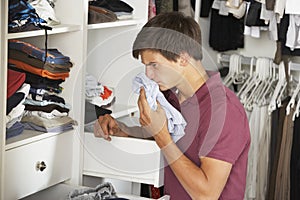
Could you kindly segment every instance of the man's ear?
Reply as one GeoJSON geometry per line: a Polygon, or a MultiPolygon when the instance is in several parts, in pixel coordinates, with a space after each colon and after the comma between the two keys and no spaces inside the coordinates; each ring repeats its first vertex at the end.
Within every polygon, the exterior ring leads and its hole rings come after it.
{"type": "Polygon", "coordinates": [[[190,56],[185,52],[181,53],[180,53],[179,57],[179,61],[181,66],[188,66],[186,65],[190,62],[189,61],[190,56]]]}

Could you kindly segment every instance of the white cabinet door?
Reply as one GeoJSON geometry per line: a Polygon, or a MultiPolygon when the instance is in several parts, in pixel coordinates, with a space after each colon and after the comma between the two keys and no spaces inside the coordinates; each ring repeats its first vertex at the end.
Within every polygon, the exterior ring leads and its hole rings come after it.
{"type": "Polygon", "coordinates": [[[9,150],[5,152],[5,184],[4,188],[5,194],[5,200],[14,200],[36,192],[60,182],[67,180],[71,177],[72,167],[72,156],[73,131],[54,136],[9,150]]]}

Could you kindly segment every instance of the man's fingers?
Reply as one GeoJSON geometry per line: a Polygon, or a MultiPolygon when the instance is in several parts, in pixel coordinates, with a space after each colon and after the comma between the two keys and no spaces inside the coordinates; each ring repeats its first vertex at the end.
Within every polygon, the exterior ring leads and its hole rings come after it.
{"type": "Polygon", "coordinates": [[[96,121],[94,125],[94,133],[95,137],[101,137],[109,141],[111,140],[111,139],[108,134],[105,134],[102,129],[99,123],[99,121],[96,121]]]}
{"type": "Polygon", "coordinates": [[[103,115],[105,116],[101,116],[98,118],[98,122],[101,130],[97,131],[96,134],[99,134],[99,137],[102,137],[110,141],[111,140],[110,135],[112,135],[118,132],[119,130],[118,126],[114,119],[109,115],[103,115]]]}
{"type": "Polygon", "coordinates": [[[107,135],[109,134],[108,119],[106,117],[102,116],[100,116],[98,120],[101,128],[104,134],[107,135]]]}
{"type": "Polygon", "coordinates": [[[147,101],[145,91],[143,87],[140,88],[140,93],[138,101],[138,104],[140,113],[140,117],[144,123],[149,124],[151,122],[150,113],[151,112],[150,109],[151,109],[147,101]]]}
{"type": "Polygon", "coordinates": [[[140,87],[140,96],[145,99],[146,99],[146,96],[144,87],[140,87]]]}
{"type": "Polygon", "coordinates": [[[108,126],[109,130],[109,134],[112,135],[117,132],[119,131],[119,130],[118,126],[114,120],[110,120],[108,126]]]}
{"type": "Polygon", "coordinates": [[[142,101],[140,96],[139,95],[138,102],[138,107],[141,114],[142,112],[143,114],[144,110],[141,100],[142,101]]]}

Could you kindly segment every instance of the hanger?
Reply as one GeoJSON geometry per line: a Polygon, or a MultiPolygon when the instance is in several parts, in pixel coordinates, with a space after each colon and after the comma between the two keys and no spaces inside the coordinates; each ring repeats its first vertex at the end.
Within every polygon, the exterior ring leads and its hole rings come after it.
{"type": "Polygon", "coordinates": [[[229,69],[228,73],[224,79],[223,78],[223,82],[226,86],[227,84],[232,78],[235,72],[235,68],[234,70],[235,64],[234,66],[233,62],[234,64],[235,54],[231,54],[233,55],[230,55],[229,62],[229,69]]]}
{"type": "Polygon", "coordinates": [[[228,88],[237,78],[239,73],[240,73],[239,71],[241,67],[239,66],[241,63],[241,56],[237,54],[232,54],[231,56],[230,54],[229,65],[229,71],[225,78],[224,78],[223,82],[228,88]]]}
{"type": "Polygon", "coordinates": [[[289,79],[287,83],[287,81],[286,80],[281,91],[278,97],[277,98],[276,102],[278,107],[281,107],[282,106],[281,102],[282,104],[282,100],[284,97],[284,95],[283,95],[287,88],[288,83],[289,81],[291,84],[293,79],[291,74],[290,73],[290,64],[288,67],[288,73],[287,71],[289,79]]]}
{"type": "Polygon", "coordinates": [[[270,66],[270,59],[268,58],[261,58],[261,65],[260,65],[262,76],[262,81],[255,93],[254,99],[253,101],[258,104],[260,99],[260,97],[264,92],[266,88],[267,88],[270,83],[271,76],[272,72],[271,70],[272,70],[270,66]]]}
{"type": "Polygon", "coordinates": [[[237,94],[238,97],[240,97],[243,92],[247,87],[253,78],[254,78],[253,73],[254,61],[255,63],[256,59],[255,57],[251,57],[250,64],[249,75],[248,77],[240,89],[237,94]]]}
{"type": "Polygon", "coordinates": [[[277,79],[276,76],[276,69],[272,60],[270,58],[269,60],[269,76],[267,80],[266,81],[265,87],[263,88],[257,97],[257,101],[258,105],[265,105],[267,104],[266,97],[268,93],[270,93],[272,87],[277,79]]]}
{"type": "Polygon", "coordinates": [[[295,110],[293,114],[292,120],[295,121],[295,118],[298,117],[299,117],[300,102],[300,97],[298,93],[298,99],[295,110]]]}
{"type": "Polygon", "coordinates": [[[239,55],[236,64],[235,62],[236,66],[236,71],[233,82],[235,84],[243,84],[247,78],[247,75],[243,69],[242,71],[242,60],[243,56],[239,55]]]}
{"type": "MultiPolygon", "coordinates": [[[[286,115],[289,115],[290,113],[290,109],[293,108],[294,108],[296,101],[296,97],[298,96],[300,89],[300,74],[298,74],[298,82],[296,87],[293,91],[291,98],[286,108],[286,115]]],[[[289,65],[290,67],[290,63],[289,61],[289,65]]],[[[298,100],[299,102],[299,99],[298,100]]],[[[298,105],[298,102],[297,103],[298,105]]]]}
{"type": "Polygon", "coordinates": [[[255,100],[257,96],[261,91],[265,84],[266,80],[269,76],[269,65],[268,59],[264,58],[257,58],[256,63],[256,71],[258,75],[258,79],[254,82],[254,88],[251,90],[249,95],[247,99],[246,98],[245,106],[248,110],[252,110],[254,102],[255,103],[256,103],[255,100]]]}
{"type": "MultiPolygon", "coordinates": [[[[300,107],[300,97],[299,92],[296,96],[297,98],[297,102],[295,110],[293,114],[292,120],[294,121],[296,117],[299,117],[300,107]]],[[[298,87],[299,82],[300,84],[300,79],[299,64],[293,63],[294,62],[289,62],[289,70],[294,70],[298,72],[298,80],[295,81],[297,81],[297,85],[298,87]],[[297,66],[294,66],[295,65],[297,66]]],[[[291,77],[291,83],[293,83],[293,79],[291,77]]],[[[294,92],[293,94],[294,96],[295,91],[292,92],[294,92]]],[[[289,76],[292,77],[292,75],[289,76]]],[[[297,88],[296,86],[296,90],[297,88]]]]}
{"type": "Polygon", "coordinates": [[[256,96],[255,99],[255,103],[259,104],[257,105],[263,105],[261,104],[260,104],[262,96],[266,90],[266,88],[268,88],[270,86],[272,77],[272,71],[271,62],[269,58],[269,62],[267,66],[268,72],[267,77],[264,81],[264,83],[259,92],[256,96]]]}
{"type": "Polygon", "coordinates": [[[285,74],[285,70],[283,62],[281,62],[278,67],[279,68],[278,73],[278,81],[276,85],[275,89],[272,95],[268,108],[268,113],[271,114],[276,108],[276,100],[278,96],[286,81],[285,74]]]}
{"type": "Polygon", "coordinates": [[[255,89],[258,83],[260,82],[259,77],[259,72],[260,68],[259,70],[257,66],[258,60],[257,58],[256,60],[256,64],[255,71],[253,71],[252,78],[249,82],[245,89],[243,91],[240,95],[240,100],[243,105],[244,103],[244,107],[247,104],[249,96],[255,89]]]}
{"type": "Polygon", "coordinates": [[[287,86],[287,82],[285,81],[284,85],[283,85],[281,90],[276,100],[277,106],[278,108],[282,106],[282,103],[283,95],[285,91],[287,86]]]}

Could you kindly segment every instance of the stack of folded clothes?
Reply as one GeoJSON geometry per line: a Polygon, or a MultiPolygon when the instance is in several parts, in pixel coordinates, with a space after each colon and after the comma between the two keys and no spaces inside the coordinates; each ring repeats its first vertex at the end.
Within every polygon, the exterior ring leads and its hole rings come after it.
{"type": "Polygon", "coordinates": [[[117,20],[126,19],[131,19],[132,17],[133,8],[128,4],[120,0],[94,0],[89,2],[89,3],[88,23],[91,24],[106,22],[112,22],[117,20]]]}
{"type": "Polygon", "coordinates": [[[30,87],[30,85],[25,83],[26,74],[12,70],[8,69],[7,88],[7,95],[6,116],[6,138],[10,138],[11,137],[16,136],[22,133],[24,129],[24,125],[20,122],[23,113],[25,109],[25,107],[23,104],[27,95],[28,95],[30,87]]]}
{"type": "Polygon", "coordinates": [[[47,22],[44,19],[40,18],[35,9],[25,0],[9,0],[9,4],[8,23],[8,32],[11,33],[27,31],[37,30],[41,29],[41,25],[47,22]]]}
{"type": "MultiPolygon", "coordinates": [[[[26,42],[15,40],[9,40],[8,65],[8,89],[7,129],[11,128],[16,121],[22,124],[23,129],[34,130],[44,132],[62,132],[73,129],[73,125],[76,125],[76,121],[68,116],[71,106],[65,102],[64,98],[58,95],[63,91],[63,88],[59,85],[64,82],[69,75],[70,70],[73,65],[71,62],[69,57],[64,55],[56,49],[50,49],[46,51],[26,42]],[[17,95],[21,99],[18,104],[14,102],[14,104],[10,103],[11,98],[15,101],[16,97],[11,97],[9,96],[17,95]],[[21,91],[25,91],[23,95],[19,95],[21,91]],[[16,85],[17,80],[20,80],[16,85]],[[15,114],[17,111],[18,115],[15,114]]],[[[11,133],[7,130],[7,137],[16,135],[16,133],[11,133]]]]}

